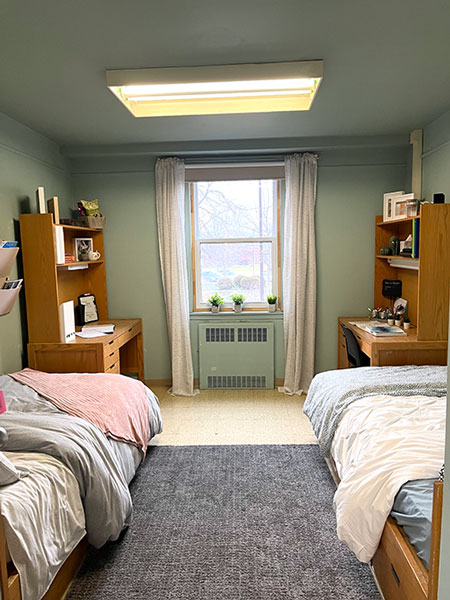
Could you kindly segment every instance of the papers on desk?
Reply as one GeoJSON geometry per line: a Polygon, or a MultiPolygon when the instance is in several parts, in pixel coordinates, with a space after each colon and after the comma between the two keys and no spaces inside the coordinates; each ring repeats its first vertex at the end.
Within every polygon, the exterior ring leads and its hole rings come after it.
{"type": "Polygon", "coordinates": [[[76,333],[77,336],[83,338],[90,338],[101,337],[113,333],[115,325],[113,324],[100,324],[94,325],[83,326],[81,331],[76,333]]]}
{"type": "Polygon", "coordinates": [[[398,336],[407,335],[405,331],[400,327],[387,325],[385,321],[355,321],[350,323],[374,336],[379,337],[398,336]]]}

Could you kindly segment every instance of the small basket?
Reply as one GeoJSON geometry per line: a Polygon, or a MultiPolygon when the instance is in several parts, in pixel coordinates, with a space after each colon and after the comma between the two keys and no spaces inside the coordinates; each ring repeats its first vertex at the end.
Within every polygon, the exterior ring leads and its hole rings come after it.
{"type": "Polygon", "coordinates": [[[106,217],[102,215],[98,216],[81,216],[76,219],[61,219],[61,223],[75,226],[80,227],[92,228],[97,229],[103,229],[106,221],[106,217]]]}

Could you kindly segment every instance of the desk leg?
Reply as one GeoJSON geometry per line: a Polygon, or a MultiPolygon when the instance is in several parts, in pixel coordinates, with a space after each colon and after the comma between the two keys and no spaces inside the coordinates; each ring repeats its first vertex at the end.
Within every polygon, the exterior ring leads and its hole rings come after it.
{"type": "Polygon", "coordinates": [[[122,373],[137,373],[140,381],[144,382],[143,350],[143,338],[142,333],[138,333],[138,334],[121,347],[120,348],[120,369],[122,373]]]}

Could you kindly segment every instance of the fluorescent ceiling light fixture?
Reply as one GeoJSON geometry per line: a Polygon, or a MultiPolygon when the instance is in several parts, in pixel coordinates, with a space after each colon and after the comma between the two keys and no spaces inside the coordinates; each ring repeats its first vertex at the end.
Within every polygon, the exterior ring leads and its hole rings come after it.
{"type": "Polygon", "coordinates": [[[146,69],[112,70],[106,72],[107,86],[135,117],[196,115],[296,111],[309,110],[322,79],[323,69],[323,60],[293,62],[170,68],[152,68],[146,69]]]}

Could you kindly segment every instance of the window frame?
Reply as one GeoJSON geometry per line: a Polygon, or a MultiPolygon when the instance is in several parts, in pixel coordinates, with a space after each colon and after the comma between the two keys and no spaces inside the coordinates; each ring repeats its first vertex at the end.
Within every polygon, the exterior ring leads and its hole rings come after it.
{"type": "MultiPolygon", "coordinates": [[[[197,181],[189,181],[189,196],[191,223],[191,237],[192,245],[191,249],[192,263],[192,280],[193,312],[210,312],[210,307],[205,303],[197,303],[197,298],[201,298],[201,289],[200,260],[199,260],[201,244],[222,243],[255,243],[268,242],[272,243],[272,281],[275,288],[271,291],[278,296],[277,311],[282,310],[281,293],[281,178],[269,177],[276,182],[276,204],[274,213],[276,217],[276,237],[242,238],[197,239],[195,207],[195,192],[194,187],[197,181]]],[[[245,311],[258,311],[265,310],[267,303],[265,302],[246,303],[245,311]]],[[[233,312],[233,304],[227,301],[221,306],[221,311],[229,312],[233,312]]],[[[255,178],[254,180],[258,181],[263,178],[255,178]]]]}

